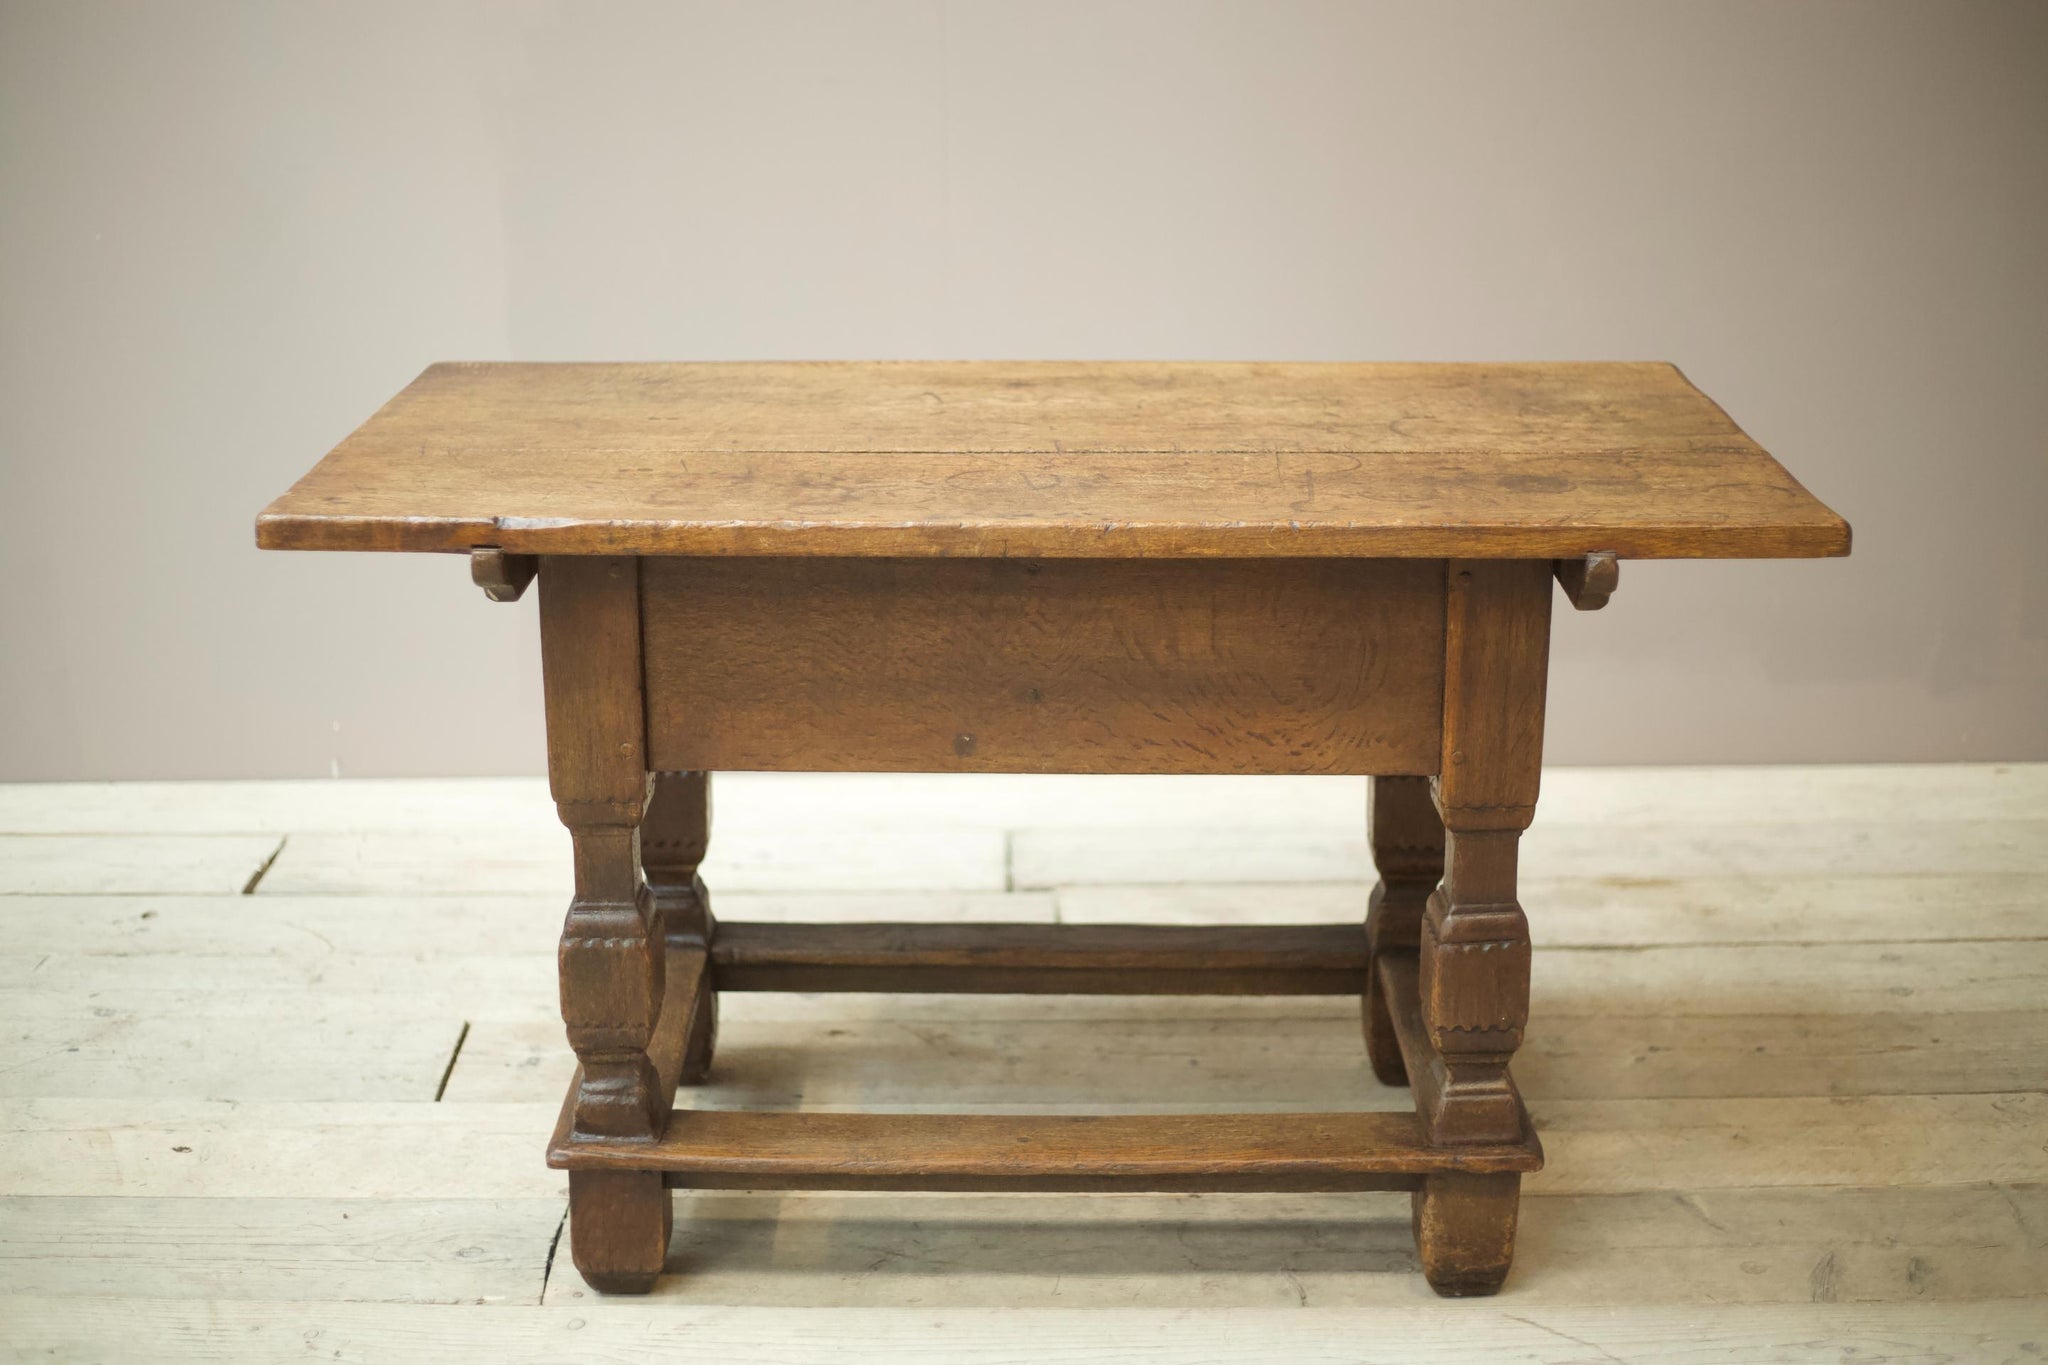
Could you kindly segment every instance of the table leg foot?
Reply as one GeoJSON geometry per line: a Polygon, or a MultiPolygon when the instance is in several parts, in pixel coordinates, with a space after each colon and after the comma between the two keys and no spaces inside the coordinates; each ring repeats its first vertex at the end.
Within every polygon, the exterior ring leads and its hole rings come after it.
{"type": "Polygon", "coordinates": [[[1517,1220],[1520,1176],[1516,1174],[1450,1174],[1429,1174],[1413,1195],[1413,1223],[1418,1253],[1426,1279],[1435,1293],[1447,1297],[1489,1296],[1499,1291],[1511,1265],[1517,1220]]]}
{"type": "Polygon", "coordinates": [[[573,1262],[591,1287],[605,1294],[644,1294],[651,1290],[664,1267],[672,1230],[672,1203],[660,1172],[583,1170],[569,1172],[570,1205],[569,1230],[573,1262]]]}

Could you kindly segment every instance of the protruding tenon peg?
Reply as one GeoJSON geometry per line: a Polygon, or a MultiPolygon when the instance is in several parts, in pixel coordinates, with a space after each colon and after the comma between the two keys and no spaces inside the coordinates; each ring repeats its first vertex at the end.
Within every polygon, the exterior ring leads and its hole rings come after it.
{"type": "Polygon", "coordinates": [[[1605,606],[1618,584],[1619,563],[1616,554],[1610,551],[1598,551],[1575,558],[1553,560],[1554,574],[1575,608],[1582,611],[1597,610],[1605,606]]]}
{"type": "Polygon", "coordinates": [[[471,550],[471,567],[473,580],[493,602],[513,602],[519,599],[536,574],[538,566],[538,556],[507,553],[499,548],[479,547],[471,550]]]}

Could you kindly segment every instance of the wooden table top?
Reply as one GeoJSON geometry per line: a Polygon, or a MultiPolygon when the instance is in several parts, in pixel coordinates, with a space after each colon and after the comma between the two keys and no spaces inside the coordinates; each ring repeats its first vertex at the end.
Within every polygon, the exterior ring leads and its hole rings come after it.
{"type": "Polygon", "coordinates": [[[427,370],[259,516],[258,544],[281,549],[460,551],[487,545],[523,553],[586,554],[1150,557],[1561,557],[1608,549],[1624,557],[1779,557],[1847,554],[1850,529],[1673,367],[1662,363],[1395,364],[1329,363],[746,362],[595,364],[437,364],[427,370]]]}

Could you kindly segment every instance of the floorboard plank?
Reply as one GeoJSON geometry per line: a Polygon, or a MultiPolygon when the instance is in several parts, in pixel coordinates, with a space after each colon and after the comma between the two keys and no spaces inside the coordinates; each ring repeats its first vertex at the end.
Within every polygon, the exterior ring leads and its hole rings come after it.
{"type": "Polygon", "coordinates": [[[279,839],[271,836],[201,835],[165,836],[141,835],[0,835],[0,895],[236,895],[242,892],[278,851],[279,839]]]}
{"type": "MultiPolygon", "coordinates": [[[[2048,939],[2011,941],[1893,944],[1684,946],[1625,949],[1557,949],[1536,955],[1532,984],[1535,1015],[1666,1013],[1680,1017],[1738,1014],[1916,1014],[2023,1010],[2040,1006],[2048,976],[2048,939]]],[[[335,1008],[382,998],[395,1013],[505,1018],[551,1017],[555,1006],[553,955],[530,948],[519,952],[280,956],[0,955],[0,984],[14,996],[8,1008],[22,1018],[69,1016],[90,1008],[150,1008],[152,999],[210,994],[221,1016],[251,1017],[288,1010],[287,997],[314,991],[335,1008]]],[[[1297,1004],[1225,1006],[1218,997],[1135,1010],[1102,996],[940,996],[865,994],[841,1006],[849,1018],[885,1017],[899,1011],[919,1015],[1072,1017],[1092,1011],[1123,1019],[1271,1008],[1294,1015],[1328,1014],[1343,997],[1301,997],[1323,1005],[1297,1004]]],[[[765,1004],[745,1006],[765,1016],[813,1017],[835,1006],[808,995],[770,992],[765,1004]]]]}
{"type": "MultiPolygon", "coordinates": [[[[1537,948],[1788,942],[1914,942],[2048,937],[2048,876],[1957,874],[1942,876],[1566,877],[1523,877],[1520,892],[1537,948]]],[[[1361,882],[1063,886],[1055,892],[1060,920],[1072,923],[1192,923],[1235,924],[1359,922],[1371,883],[1361,882]]]]}
{"type": "Polygon", "coordinates": [[[294,957],[108,956],[48,955],[42,958],[0,957],[0,987],[9,993],[8,1015],[21,1020],[68,1019],[107,1010],[171,1019],[192,1015],[249,1021],[286,1020],[305,1011],[310,998],[329,1019],[366,1018],[379,1014],[414,1020],[545,1017],[557,1007],[556,971],[550,954],[527,952],[517,954],[337,955],[309,960],[294,957]]]}
{"type": "MultiPolygon", "coordinates": [[[[917,821],[1008,828],[1069,824],[1322,826],[1350,831],[1364,807],[1366,779],[1353,777],[1214,777],[787,774],[719,774],[719,828],[785,830],[816,823],[917,821]]],[[[336,833],[508,827],[553,830],[557,822],[543,778],[483,778],[0,784],[0,833],[336,833]]],[[[2048,763],[1546,768],[1543,779],[1543,812],[1560,821],[1603,825],[1830,821],[1843,817],[1947,822],[2041,817],[2048,809],[2048,763]]]]}
{"type": "Polygon", "coordinates": [[[123,1099],[0,1100],[0,1195],[220,1198],[497,1199],[560,1196],[567,1188],[561,1173],[544,1168],[543,1152],[561,1104],[438,1104],[430,1102],[257,1102],[123,1099]]]}
{"type": "MultiPolygon", "coordinates": [[[[954,1307],[1332,1308],[1413,1303],[1415,1263],[1405,1195],[1185,1197],[771,1195],[679,1192],[671,1268],[655,1297],[673,1304],[919,1308],[941,1298],[954,1307]]],[[[2048,1292],[2048,1187],[2022,1186],[1953,1189],[1790,1189],[1530,1197],[1523,1209],[1517,1271],[1502,1303],[1520,1306],[1642,1303],[1753,1304],[1809,1302],[1818,1286],[1840,1303],[2018,1298],[2048,1292]]],[[[0,1275],[16,1295],[516,1304],[536,1302],[563,1206],[560,1200],[407,1200],[15,1197],[0,1200],[0,1275]]],[[[547,1302],[567,1306],[593,1297],[568,1260],[559,1257],[548,1280],[547,1302]]]]}
{"type": "MultiPolygon", "coordinates": [[[[1539,947],[1627,947],[1695,944],[1905,942],[2048,938],[2048,876],[1702,878],[1618,880],[1526,878],[1522,896],[1539,947]]],[[[89,954],[283,955],[310,958],[328,953],[395,954],[551,951],[567,901],[561,894],[464,896],[16,896],[0,902],[0,955],[89,954]]],[[[1036,922],[1170,924],[1358,923],[1369,887],[1364,882],[1164,886],[1069,886],[1054,892],[750,892],[713,887],[716,908],[727,918],[776,922],[1036,922]]]]}
{"type": "Polygon", "coordinates": [[[1842,819],[1937,822],[2042,818],[2048,811],[2048,762],[1995,764],[1695,765],[1689,766],[1545,767],[1538,818],[1613,826],[1671,825],[1689,823],[1830,822],[1842,819]]]}
{"type": "MultiPolygon", "coordinates": [[[[481,831],[299,835],[290,839],[256,891],[265,896],[547,894],[567,897],[571,888],[568,834],[558,827],[550,833],[481,831]]],[[[720,828],[702,872],[708,884],[734,891],[1001,891],[1008,888],[1004,834],[999,830],[910,826],[881,831],[841,827],[813,828],[794,838],[786,829],[754,835],[720,828]]]]}
{"type": "Polygon", "coordinates": [[[359,778],[235,781],[68,782],[0,784],[0,834],[265,834],[273,836],[370,830],[559,829],[559,823],[543,777],[512,778],[398,779],[359,778]]]}
{"type": "Polygon", "coordinates": [[[1613,1193],[1692,1188],[1879,1185],[1939,1186],[1979,1183],[2038,1183],[2048,1179],[2048,1093],[1998,1095],[1754,1098],[1698,1100],[1545,1101],[1532,1102],[1531,1113],[1553,1163],[1524,1183],[1536,1192],[1613,1193]]]}
{"type": "Polygon", "coordinates": [[[619,1361],[673,1357],[746,1360],[752,1365],[813,1365],[820,1360],[945,1365],[970,1357],[987,1365],[1102,1365],[1133,1360],[1233,1365],[1282,1359],[1302,1365],[1358,1365],[1362,1345],[1388,1361],[1467,1363],[1475,1359],[1533,1365],[1592,1358],[1612,1362],[1783,1362],[1787,1365],[1900,1365],[1941,1361],[2031,1361],[2038,1355],[2039,1303],[2030,1300],[1957,1303],[1592,1307],[1522,1311],[1507,1303],[1460,1304],[1454,1313],[1437,1303],[1307,1313],[1296,1307],[1265,1310],[997,1310],[922,1306],[917,1311],[783,1307],[754,1311],[631,1300],[536,1309],[479,1309],[461,1306],[296,1304],[212,1300],[0,1298],[6,1343],[17,1358],[106,1359],[148,1340],[155,1362],[213,1362],[306,1357],[400,1362],[487,1359],[509,1365],[574,1358],[619,1361]]]}
{"type": "MultiPolygon", "coordinates": [[[[1054,1110],[1104,1106],[1333,1109],[1398,1103],[1371,1075],[1359,1045],[1356,1006],[1313,1017],[1213,1017],[1170,1015],[1105,1023],[1091,1018],[852,1018],[817,1022],[758,1017],[738,998],[726,1004],[711,1083],[692,1092],[691,1103],[709,1107],[791,1108],[818,1101],[893,1107],[935,1104],[1033,1106],[1054,1110]]],[[[1735,1015],[1703,1018],[1648,1014],[1540,1015],[1516,1059],[1513,1071],[1524,1094],[1535,1098],[1600,1099],[1992,1093],[2048,1087],[2040,1041],[2048,1035],[2048,1010],[1959,1015],[1735,1015]]],[[[562,1094],[575,1067],[557,1020],[483,1020],[474,1024],[448,1081],[447,1102],[539,1101],[562,1094]]]]}
{"type": "Polygon", "coordinates": [[[216,1002],[202,993],[185,1008],[163,1010],[144,1000],[122,1009],[96,994],[99,1004],[79,1012],[49,1017],[25,1017],[25,1011],[12,1011],[0,1039],[0,1098],[202,1098],[283,1101],[432,1100],[453,1054],[464,1020],[452,1013],[436,1018],[378,1009],[307,1009],[266,1019],[253,1029],[248,1018],[212,1014],[216,1002]]]}
{"type": "MultiPolygon", "coordinates": [[[[936,1302],[1014,1308],[1335,1308],[1413,1303],[1416,1265],[1407,1198],[1403,1195],[1031,1197],[902,1197],[678,1193],[669,1275],[655,1289],[656,1300],[676,1304],[914,1308],[936,1302]]],[[[1604,1196],[1534,1196],[1523,1202],[1515,1272],[1499,1302],[1505,1306],[1807,1303],[1820,1292],[1841,1303],[2019,1298],[2048,1292],[2048,1246],[2035,1231],[2048,1221],[2048,1188],[2029,1186],[1958,1190],[1866,1189],[1708,1190],[1604,1196]]],[[[571,1265],[551,1277],[546,1301],[566,1307],[595,1297],[571,1265]]]]}
{"type": "MultiPolygon", "coordinates": [[[[94,956],[284,957],[311,962],[332,954],[404,956],[492,951],[550,956],[561,929],[568,896],[507,894],[491,896],[19,896],[0,902],[0,956],[37,958],[49,953],[94,956]]],[[[744,892],[714,888],[715,906],[727,918],[773,922],[859,922],[868,921],[1050,923],[1056,918],[1049,892],[744,892]]]]}
{"type": "Polygon", "coordinates": [[[538,1304],[563,1206],[559,1200],[406,1200],[16,1197],[0,1199],[0,1277],[12,1293],[30,1295],[504,1304],[538,1304]]]}
{"type": "MultiPolygon", "coordinates": [[[[1561,823],[1540,815],[1522,841],[1521,873],[1533,879],[1559,876],[1649,879],[1734,876],[2048,874],[2048,818],[1958,821],[1840,819],[1820,822],[1631,825],[1624,837],[1611,825],[1561,823]]],[[[1021,829],[1012,836],[1012,883],[1022,890],[1071,885],[1363,881],[1371,877],[1362,826],[1354,831],[1177,826],[1137,830],[1070,827],[1021,829]]]]}

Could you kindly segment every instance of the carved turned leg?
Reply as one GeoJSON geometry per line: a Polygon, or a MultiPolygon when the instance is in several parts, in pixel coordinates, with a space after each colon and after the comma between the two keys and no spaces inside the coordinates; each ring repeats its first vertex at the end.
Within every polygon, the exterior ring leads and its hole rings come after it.
{"type": "Polygon", "coordinates": [[[648,1139],[658,1134],[669,1107],[649,1051],[666,986],[665,951],[659,913],[640,878],[635,851],[637,826],[585,823],[586,813],[563,803],[560,808],[574,835],[577,890],[566,919],[558,956],[563,1018],[582,1073],[573,1123],[576,1134],[621,1139],[648,1139]]]}
{"type": "Polygon", "coordinates": [[[1422,918],[1429,897],[1443,874],[1445,833],[1430,794],[1429,779],[1417,777],[1380,777],[1372,779],[1368,821],[1370,846],[1379,877],[1369,899],[1366,925],[1369,959],[1363,1009],[1367,1054],[1377,1078],[1386,1085],[1407,1085],[1408,1078],[1375,966],[1379,953],[1390,948],[1418,948],[1422,918]]]}
{"type": "MultiPolygon", "coordinates": [[[[1441,1145],[1520,1140],[1524,1114],[1508,1068],[1527,1023],[1531,953],[1527,920],[1517,898],[1517,841],[1533,817],[1540,774],[1549,628],[1550,571],[1542,561],[1452,561],[1448,564],[1443,752],[1432,793],[1445,830],[1443,883],[1429,898],[1420,928],[1418,983],[1422,1021],[1434,1055],[1429,1078],[1416,1078],[1418,1109],[1431,1142],[1441,1145]]],[[[1415,1194],[1415,1225],[1425,1273],[1440,1294],[1483,1294],[1499,1288],[1512,1256],[1518,1176],[1431,1175],[1415,1194]]]]}
{"type": "MultiPolygon", "coordinates": [[[[641,876],[638,837],[649,789],[644,752],[637,560],[611,557],[547,557],[541,567],[541,622],[551,788],[574,845],[575,889],[558,954],[563,1019],[581,1067],[571,1123],[575,1137],[627,1143],[654,1139],[665,1125],[673,1097],[649,1054],[666,987],[664,935],[660,911],[641,876]]],[[[606,1292],[647,1292],[661,1269],[669,1223],[669,1197],[658,1173],[573,1172],[570,1187],[571,1248],[576,1265],[593,1287],[606,1292]]]]}
{"type": "Polygon", "coordinates": [[[1448,830],[1445,881],[1431,897],[1423,920],[1418,979],[1424,1027],[1442,1066],[1433,1086],[1428,1087],[1422,1113],[1433,1142],[1514,1141],[1522,1136],[1522,1107],[1508,1070],[1527,1023],[1531,953],[1526,919],[1516,899],[1515,879],[1518,831],[1464,831],[1448,830]]]}
{"type": "MultiPolygon", "coordinates": [[[[709,895],[697,871],[708,849],[710,814],[709,773],[699,772],[663,772],[654,774],[653,791],[640,835],[640,856],[646,882],[663,919],[667,942],[708,954],[713,920],[709,895]]],[[[699,1084],[706,1078],[714,1055],[717,1015],[717,992],[707,974],[698,991],[679,1080],[680,1084],[699,1084]]]]}
{"type": "MultiPolygon", "coordinates": [[[[662,1132],[673,1098],[648,1054],[665,989],[665,947],[660,914],[638,873],[636,824],[594,823],[587,807],[559,806],[574,835],[578,887],[565,924],[559,957],[563,1017],[581,1068],[572,1126],[577,1136],[646,1141],[662,1132]]],[[[662,1267],[670,1224],[670,1198],[658,1172],[571,1172],[570,1240],[573,1259],[587,1281],[603,1293],[644,1293],[651,1289],[662,1267]]]]}

